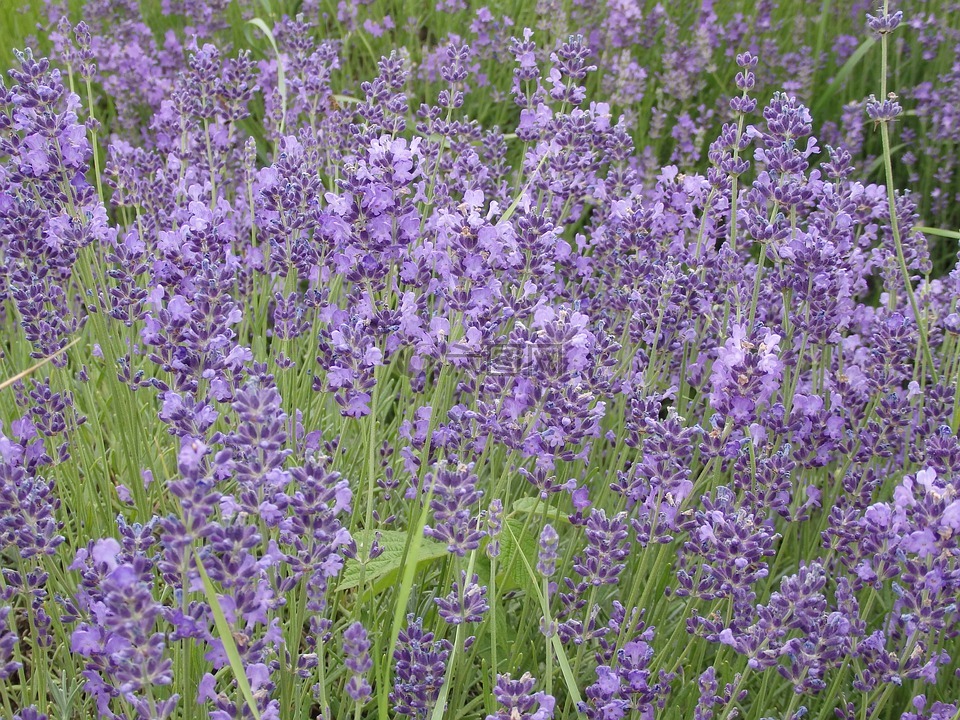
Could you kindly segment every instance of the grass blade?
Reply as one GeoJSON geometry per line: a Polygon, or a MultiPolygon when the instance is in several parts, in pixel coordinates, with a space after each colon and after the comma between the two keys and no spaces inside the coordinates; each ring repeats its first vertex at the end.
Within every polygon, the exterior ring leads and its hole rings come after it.
{"type": "Polygon", "coordinates": [[[218,634],[226,652],[231,668],[241,692],[255,720],[260,720],[260,715],[238,650],[229,624],[218,600],[216,590],[202,563],[198,550],[194,548],[194,554],[197,568],[203,584],[206,599],[211,608],[218,634]]]}
{"type": "Polygon", "coordinates": [[[38,361],[38,362],[4,381],[0,382],[0,391],[1,391],[25,377],[46,364],[54,358],[79,342],[81,338],[78,337],[56,352],[38,361]]]}
{"type": "Polygon", "coordinates": [[[916,226],[911,230],[921,232],[927,235],[932,235],[952,239],[960,240],[960,231],[946,230],[932,227],[922,226],[916,226]]]}
{"type": "MultiPolygon", "coordinates": [[[[574,702],[574,706],[577,710],[577,715],[584,715],[579,709],[583,702],[570,664],[562,644],[557,634],[552,634],[551,643],[557,658],[569,694],[574,702]]],[[[549,609],[547,605],[547,600],[539,588],[536,575],[525,555],[520,551],[519,556],[530,577],[533,588],[540,602],[544,617],[548,615],[549,609]]],[[[515,543],[519,544],[509,524],[505,522],[502,528],[512,536],[515,543]]]]}
{"type": "Polygon", "coordinates": [[[877,41],[872,37],[866,39],[848,59],[823,91],[819,93],[817,99],[812,108],[812,112],[817,115],[827,102],[839,89],[842,84],[877,41]]]}
{"type": "Polygon", "coordinates": [[[280,132],[282,136],[284,131],[287,106],[287,92],[282,58],[272,32],[268,25],[260,18],[254,18],[246,22],[261,30],[267,38],[271,45],[277,60],[277,70],[278,76],[277,83],[277,87],[281,100],[281,109],[280,132]]]}

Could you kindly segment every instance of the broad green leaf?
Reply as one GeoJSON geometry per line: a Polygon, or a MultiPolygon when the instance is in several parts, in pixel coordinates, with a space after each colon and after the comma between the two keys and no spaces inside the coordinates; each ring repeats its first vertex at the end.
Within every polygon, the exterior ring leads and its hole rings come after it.
{"type": "MultiPolygon", "coordinates": [[[[367,561],[363,581],[373,583],[381,590],[392,585],[400,570],[407,537],[407,531],[385,530],[380,532],[379,544],[384,550],[377,558],[367,561]]],[[[446,546],[423,537],[415,556],[415,565],[444,557],[447,553],[446,546]]],[[[361,564],[360,559],[354,558],[347,561],[337,586],[337,590],[345,590],[357,587],[361,579],[361,564]]],[[[354,535],[358,545],[365,547],[364,556],[368,551],[373,539],[370,533],[359,532],[354,535]]]]}
{"type": "Polygon", "coordinates": [[[216,590],[202,563],[198,550],[194,549],[194,553],[197,568],[203,584],[205,596],[213,615],[218,635],[222,643],[230,665],[241,692],[255,720],[260,720],[260,716],[244,666],[234,639],[231,628],[220,605],[216,590]]]}
{"type": "Polygon", "coordinates": [[[499,592],[504,593],[514,589],[521,589],[528,595],[532,595],[536,589],[535,583],[531,588],[530,579],[523,566],[524,561],[535,565],[537,560],[538,548],[538,539],[531,531],[529,527],[524,531],[524,521],[513,518],[504,519],[504,525],[509,527],[510,532],[501,533],[501,553],[497,563],[498,569],[497,587],[499,592]]]}
{"type": "MultiPolygon", "coordinates": [[[[544,503],[536,497],[527,497],[516,500],[512,507],[513,513],[534,514],[538,519],[544,512],[544,503]]],[[[560,522],[569,522],[567,514],[561,513],[557,508],[549,507],[546,510],[546,517],[552,520],[560,522]]]]}

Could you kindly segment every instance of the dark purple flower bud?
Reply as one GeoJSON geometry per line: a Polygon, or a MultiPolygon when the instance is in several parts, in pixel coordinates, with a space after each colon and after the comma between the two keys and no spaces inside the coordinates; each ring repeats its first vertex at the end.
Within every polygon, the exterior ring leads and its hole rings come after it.
{"type": "Polygon", "coordinates": [[[568,38],[550,58],[553,63],[548,79],[553,86],[550,96],[555,100],[567,103],[573,106],[581,105],[586,96],[586,91],[580,82],[586,78],[588,73],[597,69],[596,65],[587,65],[586,60],[590,54],[590,49],[584,43],[583,35],[575,35],[568,38]]]}
{"type": "Polygon", "coordinates": [[[722,702],[722,697],[716,693],[719,686],[716,677],[716,672],[715,667],[711,666],[701,674],[698,680],[698,685],[700,694],[694,714],[695,720],[712,720],[714,713],[714,709],[718,704],[722,702]]]}
{"type": "Polygon", "coordinates": [[[42,713],[34,706],[30,706],[21,710],[21,711],[13,716],[13,720],[47,720],[48,716],[42,713]]]}
{"type": "Polygon", "coordinates": [[[20,669],[21,663],[13,661],[14,651],[19,640],[10,622],[12,607],[7,606],[0,608],[0,681],[5,681],[20,669]]]}
{"type": "Polygon", "coordinates": [[[434,513],[434,525],[425,526],[424,532],[426,536],[447,544],[448,551],[463,557],[467,551],[477,549],[486,532],[479,528],[479,524],[473,513],[473,509],[481,498],[482,492],[476,489],[477,477],[472,471],[472,466],[462,465],[454,469],[440,468],[433,483],[434,489],[434,499],[430,502],[434,513]]]}
{"type": "Polygon", "coordinates": [[[583,555],[574,558],[574,570],[591,585],[617,584],[619,575],[626,565],[622,561],[628,556],[631,545],[626,520],[626,513],[620,513],[612,518],[607,518],[605,511],[601,509],[594,509],[584,525],[587,544],[583,555]]]}

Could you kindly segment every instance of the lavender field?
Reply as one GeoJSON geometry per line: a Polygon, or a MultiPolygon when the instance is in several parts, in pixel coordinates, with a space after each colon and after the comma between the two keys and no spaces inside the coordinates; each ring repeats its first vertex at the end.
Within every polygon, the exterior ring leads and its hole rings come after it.
{"type": "Polygon", "coordinates": [[[0,717],[19,720],[658,720],[960,720],[960,4],[946,0],[792,2],[787,0],[489,0],[9,0],[0,19],[0,219],[0,717]]]}

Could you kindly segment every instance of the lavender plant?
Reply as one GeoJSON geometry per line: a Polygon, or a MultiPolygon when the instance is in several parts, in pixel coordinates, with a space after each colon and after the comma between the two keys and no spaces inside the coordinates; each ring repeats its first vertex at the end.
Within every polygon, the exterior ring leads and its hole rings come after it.
{"type": "Polygon", "coordinates": [[[623,3],[539,3],[514,10],[444,1],[420,17],[381,4],[164,1],[153,8],[89,0],[73,8],[50,3],[36,43],[50,55],[18,50],[0,91],[0,702],[7,718],[336,720],[391,717],[508,719],[960,718],[960,434],[960,270],[956,269],[956,174],[950,89],[959,31],[951,6],[822,7],[816,17],[773,2],[681,9],[623,3]]]}

